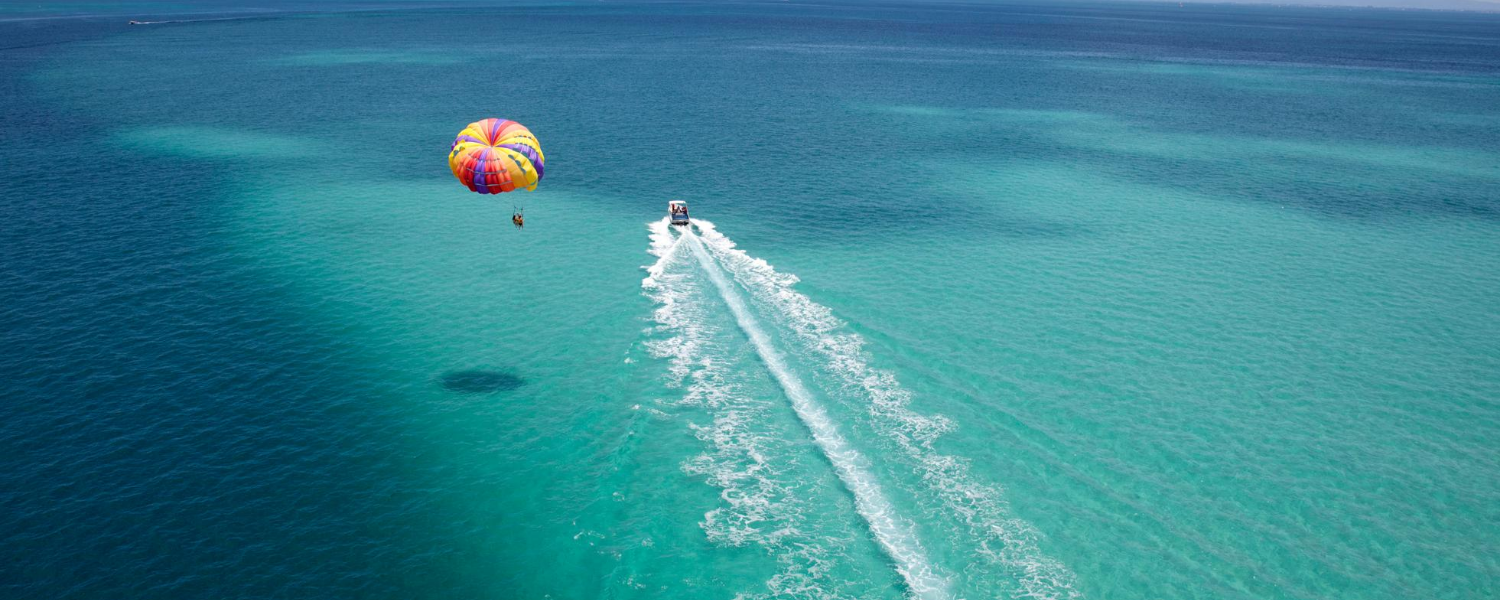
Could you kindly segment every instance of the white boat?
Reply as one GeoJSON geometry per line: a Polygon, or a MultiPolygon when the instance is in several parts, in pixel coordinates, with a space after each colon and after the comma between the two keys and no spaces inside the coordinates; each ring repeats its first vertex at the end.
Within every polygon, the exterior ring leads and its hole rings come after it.
{"type": "Polygon", "coordinates": [[[690,224],[687,203],[679,200],[669,201],[669,216],[671,225],[677,225],[686,226],[690,224]]]}

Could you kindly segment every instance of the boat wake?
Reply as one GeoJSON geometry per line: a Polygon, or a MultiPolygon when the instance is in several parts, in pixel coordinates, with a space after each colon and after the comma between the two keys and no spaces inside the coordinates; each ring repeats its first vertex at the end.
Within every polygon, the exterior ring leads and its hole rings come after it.
{"type": "Polygon", "coordinates": [[[958,457],[943,454],[934,448],[935,439],[953,427],[947,419],[919,414],[909,408],[911,396],[890,373],[871,368],[864,358],[863,339],[845,326],[830,310],[793,289],[797,277],[779,273],[767,263],[736,248],[734,242],[717,231],[711,222],[695,220],[702,244],[751,296],[788,331],[839,380],[838,396],[854,405],[861,405],[871,425],[901,451],[901,459],[919,471],[921,486],[940,500],[943,511],[963,527],[960,534],[973,540],[985,561],[1009,573],[1002,581],[1012,596],[1026,598],[1079,598],[1070,569],[1039,550],[1037,530],[1028,523],[1011,515],[1000,489],[980,483],[969,471],[968,462],[958,457]]]}
{"type": "Polygon", "coordinates": [[[706,220],[696,219],[695,228],[674,236],[666,220],[651,225],[654,252],[661,258],[644,285],[659,304],[656,321],[678,335],[657,347],[660,356],[672,358],[673,377],[685,377],[685,358],[714,333],[700,329],[704,323],[678,301],[683,293],[703,293],[704,277],[727,306],[741,330],[851,494],[874,539],[893,562],[915,598],[950,598],[952,584],[927,558],[910,522],[896,513],[871,471],[873,465],[849,443],[818,398],[835,402],[880,438],[881,447],[895,450],[877,456],[887,466],[916,472],[919,477],[894,477],[894,484],[918,500],[923,513],[939,517],[924,530],[948,535],[944,541],[964,555],[971,548],[977,564],[953,565],[953,571],[967,580],[964,591],[1022,598],[1079,598],[1070,569],[1040,551],[1036,528],[1012,515],[1000,489],[974,478],[965,460],[936,451],[934,441],[953,426],[946,418],[919,414],[909,407],[911,396],[890,373],[870,367],[865,357],[863,340],[828,310],[794,289],[797,279],[744,252],[706,220]],[[680,272],[667,282],[660,266],[680,255],[694,256],[701,272],[680,272]]]}
{"type": "Polygon", "coordinates": [[[709,422],[692,425],[693,433],[708,449],[684,463],[683,469],[720,489],[721,506],[705,514],[701,526],[711,542],[734,547],[760,546],[774,556],[781,570],[766,582],[768,594],[741,594],[736,600],[765,597],[831,600],[860,595],[842,593],[840,582],[832,574],[839,552],[807,529],[804,501],[796,492],[794,467],[785,457],[795,455],[791,442],[763,425],[776,408],[769,399],[744,392],[746,365],[734,350],[721,343],[723,330],[735,325],[716,320],[700,277],[690,270],[682,238],[674,236],[665,222],[652,224],[651,253],[658,257],[642,284],[645,291],[659,305],[653,316],[661,336],[646,343],[652,355],[669,361],[668,385],[683,390],[683,395],[668,404],[707,412],[709,422]]]}
{"type": "Polygon", "coordinates": [[[854,497],[857,509],[882,549],[893,561],[914,596],[925,599],[947,599],[946,582],[934,572],[909,522],[897,514],[872,474],[868,473],[863,456],[846,441],[835,424],[798,377],[791,370],[755,317],[697,237],[690,231],[684,233],[685,242],[732,312],[740,328],[749,338],[753,347],[786,395],[798,417],[811,433],[814,441],[836,470],[840,479],[854,497]]]}

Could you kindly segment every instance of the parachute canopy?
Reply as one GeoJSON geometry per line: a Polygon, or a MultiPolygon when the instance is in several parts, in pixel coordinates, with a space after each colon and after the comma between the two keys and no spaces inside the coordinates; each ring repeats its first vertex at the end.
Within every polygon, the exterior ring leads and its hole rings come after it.
{"type": "Polygon", "coordinates": [[[472,191],[483,194],[497,194],[518,189],[535,190],[544,170],[544,158],[538,140],[526,127],[514,121],[492,118],[488,118],[470,124],[457,135],[449,155],[449,163],[454,176],[472,191]]]}

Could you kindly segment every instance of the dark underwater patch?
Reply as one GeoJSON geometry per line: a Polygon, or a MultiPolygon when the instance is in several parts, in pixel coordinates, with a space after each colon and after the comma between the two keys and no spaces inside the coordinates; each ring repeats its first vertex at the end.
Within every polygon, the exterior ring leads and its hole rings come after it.
{"type": "Polygon", "coordinates": [[[474,369],[470,370],[453,371],[443,374],[439,379],[440,384],[447,390],[460,393],[491,393],[514,390],[524,385],[525,380],[516,374],[504,371],[483,369],[474,369]]]}

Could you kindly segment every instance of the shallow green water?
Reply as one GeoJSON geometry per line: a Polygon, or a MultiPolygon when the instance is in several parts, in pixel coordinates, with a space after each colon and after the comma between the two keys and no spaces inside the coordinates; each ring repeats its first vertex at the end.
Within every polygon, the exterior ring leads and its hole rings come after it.
{"type": "Polygon", "coordinates": [[[9,21],[3,68],[2,333],[5,578],[7,597],[950,598],[1488,598],[1500,573],[1500,407],[1500,20],[1472,15],[1168,5],[609,5],[301,14],[128,28],[112,18],[9,21]],[[487,198],[465,192],[443,165],[452,134],[487,115],[521,120],[543,140],[548,174],[537,193],[487,198]],[[660,224],[667,198],[689,199],[701,226],[689,233],[660,224]],[[526,204],[526,230],[507,224],[511,200],[526,204]]]}

